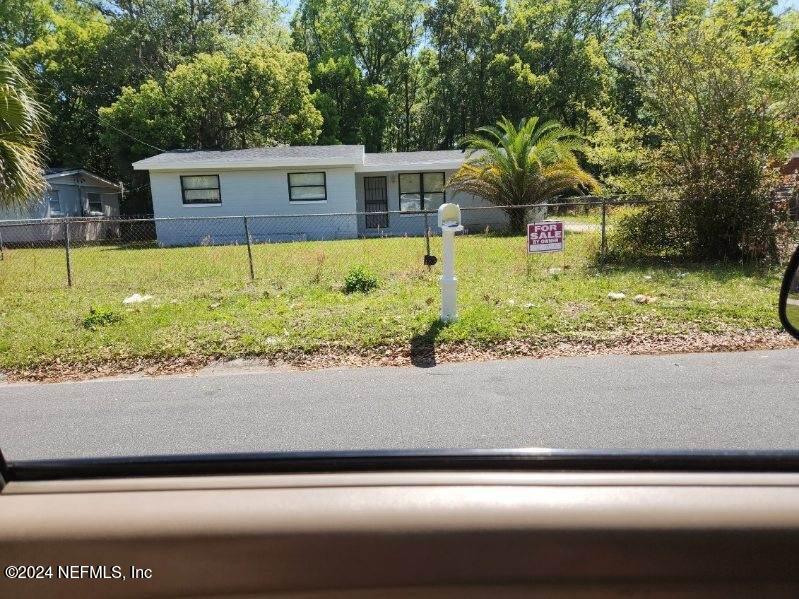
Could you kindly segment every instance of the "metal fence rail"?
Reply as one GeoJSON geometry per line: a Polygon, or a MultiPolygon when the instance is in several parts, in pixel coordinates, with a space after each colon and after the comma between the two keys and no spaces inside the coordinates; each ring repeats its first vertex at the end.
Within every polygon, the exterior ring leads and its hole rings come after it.
{"type": "MultiPolygon", "coordinates": [[[[80,252],[86,247],[109,252],[101,258],[112,262],[122,254],[112,254],[116,250],[143,250],[134,261],[137,265],[148,259],[164,261],[164,276],[168,276],[168,268],[198,268],[197,277],[207,276],[181,248],[229,248],[213,258],[215,267],[233,272],[230,277],[246,277],[254,281],[270,259],[254,248],[265,244],[363,240],[377,238],[408,238],[407,243],[390,245],[373,244],[363,249],[365,260],[373,252],[392,251],[417,253],[421,263],[429,267],[435,263],[430,257],[437,250],[439,233],[436,211],[401,212],[393,211],[327,213],[160,217],[75,217],[51,219],[0,221],[0,260],[5,260],[13,252],[42,251],[40,264],[47,263],[55,273],[53,252],[62,252],[63,280],[71,287],[97,264],[80,252]],[[164,253],[170,251],[171,258],[167,260],[164,253]]],[[[612,231],[618,208],[654,203],[642,198],[583,197],[549,203],[520,206],[493,206],[461,207],[465,235],[523,235],[522,231],[511,231],[512,215],[522,215],[524,222],[565,219],[568,232],[596,235],[596,250],[602,260],[609,250],[608,232],[612,231]]],[[[35,259],[30,268],[39,268],[35,259]]]]}

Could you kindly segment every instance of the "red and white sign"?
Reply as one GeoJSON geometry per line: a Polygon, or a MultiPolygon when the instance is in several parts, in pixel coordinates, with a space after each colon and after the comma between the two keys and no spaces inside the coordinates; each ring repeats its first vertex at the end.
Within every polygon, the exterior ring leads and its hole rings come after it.
{"type": "Polygon", "coordinates": [[[527,226],[527,239],[528,253],[549,252],[564,251],[564,222],[547,221],[540,223],[529,223],[527,226]]]}

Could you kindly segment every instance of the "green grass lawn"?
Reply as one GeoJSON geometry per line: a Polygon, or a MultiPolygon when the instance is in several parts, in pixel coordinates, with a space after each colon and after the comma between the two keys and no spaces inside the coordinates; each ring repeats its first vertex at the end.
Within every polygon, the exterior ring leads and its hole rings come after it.
{"type": "MultiPolygon", "coordinates": [[[[589,212],[582,212],[567,214],[551,214],[546,217],[550,220],[561,221],[568,223],[583,224],[601,224],[601,213],[597,211],[593,211],[589,212]]],[[[608,216],[606,222],[609,222],[609,216],[608,216]]]]}
{"type": "MultiPolygon", "coordinates": [[[[598,269],[594,263],[598,233],[568,234],[566,253],[526,258],[523,237],[464,236],[457,239],[460,319],[449,327],[437,327],[440,264],[431,271],[422,265],[423,239],[407,238],[291,243],[253,246],[257,281],[249,282],[246,248],[239,246],[160,249],[146,248],[87,247],[73,251],[74,288],[66,288],[63,249],[11,249],[0,264],[0,369],[10,370],[42,366],[56,362],[81,363],[142,357],[217,356],[272,355],[284,351],[363,348],[408,344],[414,336],[434,333],[438,341],[468,341],[476,344],[526,338],[550,344],[559,340],[612,339],[624,334],[666,334],[778,328],[776,305],[780,274],[777,269],[761,270],[740,266],[651,266],[598,269]],[[367,295],[342,293],[341,288],[347,270],[361,263],[380,277],[380,288],[367,295]],[[154,295],[154,300],[128,309],[121,300],[135,292],[154,295]],[[84,323],[92,308],[117,315],[90,328],[84,323]],[[637,293],[657,297],[653,304],[638,304],[632,300],[637,293]],[[608,292],[625,292],[625,300],[609,301],[608,292]]],[[[433,250],[440,257],[440,239],[433,239],[433,250]]]]}
{"type": "MultiPolygon", "coordinates": [[[[569,207],[564,214],[556,214],[553,209],[547,218],[554,220],[560,220],[569,223],[595,224],[597,225],[601,224],[602,216],[601,208],[597,207],[591,207],[587,209],[580,207],[569,207]]],[[[606,210],[606,225],[612,225],[618,222],[620,215],[630,211],[630,206],[621,205],[619,206],[608,206],[606,210]]]]}

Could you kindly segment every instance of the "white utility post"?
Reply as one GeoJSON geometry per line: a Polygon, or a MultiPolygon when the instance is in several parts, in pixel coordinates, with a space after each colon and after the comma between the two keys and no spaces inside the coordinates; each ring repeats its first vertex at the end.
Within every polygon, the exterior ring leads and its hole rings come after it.
{"type": "Polygon", "coordinates": [[[443,250],[442,255],[442,274],[440,278],[441,288],[441,321],[454,321],[457,317],[457,281],[454,268],[454,241],[455,233],[464,229],[461,223],[461,214],[459,206],[453,203],[445,203],[438,208],[438,225],[442,231],[443,250]]]}

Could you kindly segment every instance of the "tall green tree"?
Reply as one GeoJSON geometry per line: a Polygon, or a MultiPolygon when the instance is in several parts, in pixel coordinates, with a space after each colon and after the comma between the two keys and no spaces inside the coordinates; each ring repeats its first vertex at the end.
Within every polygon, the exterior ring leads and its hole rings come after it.
{"type": "Polygon", "coordinates": [[[793,62],[781,59],[775,42],[776,24],[773,19],[772,3],[751,3],[742,11],[740,2],[723,0],[712,5],[703,15],[690,14],[662,25],[643,38],[641,47],[633,54],[646,109],[653,117],[652,133],[660,142],[653,164],[654,180],[653,194],[682,200],[664,226],[679,226],[686,252],[699,259],[774,258],[777,250],[772,232],[773,213],[769,201],[775,165],[781,162],[795,139],[799,108],[794,98],[799,81],[799,71],[793,62]]]}
{"type": "Polygon", "coordinates": [[[497,31],[497,50],[491,65],[491,84],[489,92],[499,113],[517,119],[532,111],[545,117],[559,120],[568,126],[584,130],[590,109],[599,107],[608,102],[612,80],[607,60],[602,50],[605,24],[615,8],[613,0],[523,0],[509,5],[504,21],[497,31]]]}
{"type": "Polygon", "coordinates": [[[47,159],[51,166],[77,166],[95,170],[109,176],[116,176],[111,170],[112,163],[107,149],[100,144],[97,109],[114,101],[127,77],[124,61],[115,61],[114,40],[110,26],[97,11],[76,7],[74,12],[64,11],[53,16],[52,30],[24,48],[17,49],[12,55],[16,63],[25,69],[39,93],[40,100],[47,108],[51,116],[46,133],[49,139],[47,159]]]}
{"type": "Polygon", "coordinates": [[[199,55],[192,61],[179,66],[167,74],[163,83],[151,79],[136,89],[127,86],[115,103],[100,110],[101,123],[104,127],[103,140],[126,164],[158,152],[153,148],[234,149],[282,144],[304,145],[316,142],[322,125],[322,116],[313,104],[309,89],[310,79],[307,60],[303,54],[268,46],[243,45],[230,51],[199,55]],[[137,139],[131,139],[126,131],[134,131],[137,139]]]}
{"type": "Polygon", "coordinates": [[[495,101],[491,95],[490,68],[496,52],[495,32],[501,21],[501,4],[495,0],[438,0],[426,10],[425,24],[430,40],[430,51],[424,61],[424,93],[420,95],[420,119],[426,121],[420,125],[419,145],[431,148],[451,148],[456,140],[486,123],[494,121],[500,114],[494,110],[495,101]]]}
{"type": "Polygon", "coordinates": [[[9,47],[25,47],[46,33],[48,27],[51,22],[55,12],[51,0],[3,0],[0,4],[0,45],[5,45],[9,47]]]}
{"type": "Polygon", "coordinates": [[[158,78],[199,53],[211,53],[225,50],[242,41],[249,41],[286,46],[289,42],[288,33],[280,21],[283,10],[278,2],[270,0],[84,0],[107,18],[119,47],[126,55],[126,62],[136,67],[138,77],[129,83],[136,84],[150,78],[158,78]]]}
{"type": "Polygon", "coordinates": [[[334,145],[339,144],[364,144],[368,151],[379,151],[383,145],[383,132],[385,131],[389,105],[388,93],[385,87],[379,84],[368,84],[351,56],[342,55],[317,62],[312,68],[313,102],[323,116],[323,125],[319,143],[334,145]]]}
{"type": "Polygon", "coordinates": [[[555,121],[541,122],[537,116],[521,120],[517,128],[509,119],[503,118],[494,126],[481,127],[476,134],[470,135],[463,141],[467,148],[467,159],[451,179],[450,188],[475,195],[504,208],[510,219],[511,230],[521,234],[525,226],[526,209],[516,207],[545,203],[569,190],[594,190],[598,188],[597,180],[579,166],[576,153],[585,151],[586,143],[583,138],[555,121]]]}
{"type": "MultiPolygon", "coordinates": [[[[409,23],[417,18],[420,8],[418,0],[301,0],[292,22],[292,32],[296,49],[306,53],[312,63],[330,56],[350,55],[362,71],[367,82],[372,84],[385,82],[388,72],[410,42],[406,39],[409,23]]],[[[419,40],[411,40],[410,44],[414,45],[419,40]]]]}
{"type": "Polygon", "coordinates": [[[34,98],[30,85],[20,71],[5,57],[0,57],[0,207],[20,205],[42,193],[44,189],[42,148],[44,143],[43,132],[44,109],[34,98]]]}
{"type": "Polygon", "coordinates": [[[346,112],[350,112],[351,118],[325,127],[324,139],[346,142],[352,139],[350,132],[358,132],[357,142],[366,144],[370,152],[383,149],[390,118],[395,130],[388,137],[396,140],[399,134],[403,139],[410,136],[414,61],[413,56],[421,36],[420,22],[421,4],[418,0],[301,0],[292,22],[292,32],[295,48],[308,56],[314,76],[313,88],[319,92],[319,109],[337,119],[346,112]],[[351,111],[353,106],[362,107],[360,112],[351,111]]]}
{"type": "MultiPolygon", "coordinates": [[[[101,142],[103,131],[98,120],[98,108],[111,105],[120,95],[124,86],[136,87],[151,79],[162,82],[168,73],[203,52],[228,51],[242,44],[252,44],[267,38],[270,44],[287,47],[289,41],[287,29],[280,22],[281,8],[267,0],[189,0],[185,2],[166,0],[32,0],[26,13],[46,14],[48,20],[29,35],[16,24],[12,36],[29,42],[16,44],[12,58],[26,73],[39,93],[40,99],[52,115],[48,128],[48,163],[54,166],[79,166],[94,170],[111,178],[127,178],[131,171],[123,156],[101,142]]],[[[123,124],[119,127],[134,138],[139,136],[123,124]]],[[[12,8],[17,0],[10,0],[12,8]]]]}
{"type": "Polygon", "coordinates": [[[786,12],[782,17],[778,25],[777,39],[777,43],[781,56],[787,59],[799,62],[799,6],[797,8],[786,12]]]}

